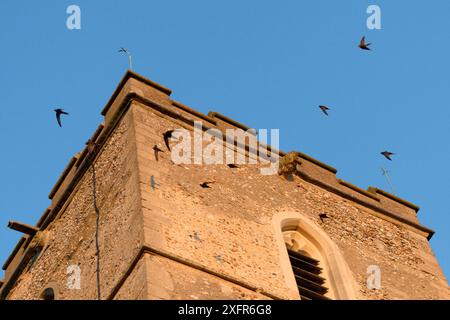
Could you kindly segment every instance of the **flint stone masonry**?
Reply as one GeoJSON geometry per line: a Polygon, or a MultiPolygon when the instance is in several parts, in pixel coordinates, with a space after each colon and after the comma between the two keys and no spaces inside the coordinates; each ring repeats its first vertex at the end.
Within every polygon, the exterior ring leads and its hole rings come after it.
{"type": "MultiPolygon", "coordinates": [[[[93,169],[95,174],[97,204],[100,213],[99,226],[100,287],[102,299],[299,299],[299,294],[286,267],[289,263],[275,218],[299,215],[320,229],[336,247],[336,253],[343,257],[349,274],[340,285],[348,286],[356,299],[450,299],[450,289],[428,242],[434,231],[421,225],[417,217],[418,207],[376,188],[365,190],[337,178],[336,169],[299,152],[297,171],[292,182],[278,175],[261,176],[260,169],[264,164],[245,164],[233,169],[224,164],[212,165],[174,164],[162,138],[164,132],[170,129],[183,128],[193,131],[193,121],[202,121],[205,128],[235,128],[246,129],[245,125],[214,112],[204,115],[170,98],[170,90],[132,72],[127,72],[103,111],[106,120],[92,136],[99,146],[92,155],[83,150],[73,158],[50,194],[52,203],[38,223],[39,233],[45,231],[47,242],[32,264],[25,258],[31,238],[26,235],[4,265],[6,272],[0,295],[4,299],[38,299],[45,288],[51,286],[57,293],[57,299],[97,299],[97,257],[95,245],[96,215],[93,204],[93,169]],[[81,290],[72,290],[67,287],[67,267],[73,263],[81,267],[81,290]],[[367,268],[370,264],[380,266],[382,289],[367,290],[367,268]],[[156,161],[152,148],[155,144],[164,150],[156,161]],[[208,190],[200,187],[204,181],[215,181],[208,190]],[[155,178],[156,188],[150,186],[151,175],[155,178]],[[325,212],[329,218],[322,220],[318,216],[325,212]]],[[[239,147],[238,152],[254,158],[252,153],[239,147]]]]}

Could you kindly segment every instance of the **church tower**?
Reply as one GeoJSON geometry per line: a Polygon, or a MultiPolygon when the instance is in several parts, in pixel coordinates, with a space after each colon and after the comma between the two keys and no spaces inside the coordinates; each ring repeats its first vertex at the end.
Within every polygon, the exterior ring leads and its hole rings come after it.
{"type": "Polygon", "coordinates": [[[171,90],[130,71],[125,75],[103,110],[104,121],[91,137],[91,144],[72,158],[49,194],[51,204],[34,227],[12,222],[11,227],[25,234],[4,264],[5,277],[0,284],[0,299],[303,299],[450,299],[450,289],[429,244],[433,231],[420,224],[417,215],[419,207],[377,188],[362,189],[337,177],[335,168],[299,152],[287,154],[266,148],[270,155],[261,156],[260,145],[250,146],[257,134],[244,125],[217,112],[203,114],[170,98],[171,90]],[[290,168],[289,174],[263,174],[264,170],[277,163],[290,168]],[[208,154],[225,161],[209,163],[201,155],[208,154]],[[229,166],[225,160],[240,158],[247,162],[229,166]],[[245,132],[244,140],[236,136],[245,132]]]}

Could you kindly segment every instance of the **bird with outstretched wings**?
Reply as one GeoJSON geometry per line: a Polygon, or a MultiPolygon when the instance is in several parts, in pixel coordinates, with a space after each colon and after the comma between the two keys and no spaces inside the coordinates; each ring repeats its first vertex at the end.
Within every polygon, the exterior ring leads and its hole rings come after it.
{"type": "Polygon", "coordinates": [[[166,146],[169,151],[171,150],[170,147],[170,139],[172,138],[172,134],[173,134],[175,130],[170,130],[166,131],[163,135],[164,141],[166,146]]]}
{"type": "Polygon", "coordinates": [[[56,113],[56,118],[59,126],[62,127],[61,119],[61,115],[70,115],[62,109],[60,108],[58,108],[53,111],[56,113]]]}
{"type": "Polygon", "coordinates": [[[328,115],[328,110],[330,110],[330,108],[324,105],[320,105],[319,108],[321,109],[324,114],[328,116],[329,114],[328,115]]]}
{"type": "Polygon", "coordinates": [[[359,47],[360,48],[363,50],[372,50],[368,47],[372,44],[370,43],[366,43],[365,40],[365,36],[363,36],[360,42],[359,47]]]}
{"type": "Polygon", "coordinates": [[[380,153],[382,154],[382,155],[389,160],[392,161],[392,160],[391,156],[396,154],[393,153],[388,151],[384,151],[380,153]]]}

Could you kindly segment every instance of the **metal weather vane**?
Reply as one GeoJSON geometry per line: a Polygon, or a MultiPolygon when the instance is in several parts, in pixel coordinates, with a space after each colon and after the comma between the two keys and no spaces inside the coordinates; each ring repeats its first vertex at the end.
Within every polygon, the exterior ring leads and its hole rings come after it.
{"type": "Polygon", "coordinates": [[[129,62],[129,69],[132,70],[132,56],[131,52],[127,49],[123,47],[122,46],[118,52],[120,53],[124,53],[127,54],[129,62]]]}

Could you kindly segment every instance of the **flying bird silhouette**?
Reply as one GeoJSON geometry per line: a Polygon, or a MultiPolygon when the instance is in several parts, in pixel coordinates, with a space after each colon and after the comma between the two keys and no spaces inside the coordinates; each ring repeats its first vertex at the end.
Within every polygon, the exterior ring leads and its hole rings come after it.
{"type": "Polygon", "coordinates": [[[319,106],[319,107],[322,111],[324,114],[328,116],[329,115],[327,111],[331,109],[326,106],[322,105],[319,106]]]}
{"type": "Polygon", "coordinates": [[[211,181],[209,182],[204,182],[201,184],[199,185],[203,188],[212,188],[208,185],[213,183],[216,181],[211,181]]]}
{"type": "Polygon", "coordinates": [[[171,137],[172,139],[172,135],[175,130],[169,130],[167,131],[163,134],[164,140],[166,146],[169,151],[171,150],[170,148],[169,141],[171,137]]]}
{"type": "Polygon", "coordinates": [[[319,218],[320,218],[323,223],[325,221],[323,220],[330,217],[325,213],[321,213],[320,215],[319,213],[319,218]]]}
{"type": "Polygon", "coordinates": [[[119,51],[117,52],[121,52],[126,53],[128,54],[128,50],[125,48],[121,47],[119,51]]]}
{"type": "Polygon", "coordinates": [[[156,145],[153,146],[154,154],[156,161],[159,161],[159,152],[165,152],[156,145]]]}
{"type": "Polygon", "coordinates": [[[62,127],[61,119],[61,115],[63,114],[66,115],[70,115],[62,109],[60,108],[58,108],[53,111],[56,113],[56,118],[59,126],[62,127]]]}
{"type": "Polygon", "coordinates": [[[388,151],[384,151],[380,153],[389,160],[392,161],[392,160],[391,156],[396,154],[393,153],[388,151]]]}
{"type": "Polygon", "coordinates": [[[363,36],[360,42],[359,47],[360,48],[364,50],[372,50],[368,47],[372,44],[370,43],[366,43],[365,40],[365,36],[363,36]]]}

